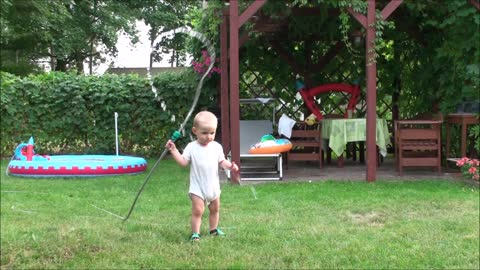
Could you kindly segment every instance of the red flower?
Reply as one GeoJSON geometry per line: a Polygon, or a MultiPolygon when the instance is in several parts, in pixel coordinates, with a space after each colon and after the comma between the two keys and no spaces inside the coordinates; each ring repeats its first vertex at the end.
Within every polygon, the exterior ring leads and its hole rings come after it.
{"type": "Polygon", "coordinates": [[[476,159],[471,159],[467,157],[463,157],[463,158],[457,161],[456,164],[461,169],[462,175],[466,178],[470,179],[479,180],[480,178],[479,173],[479,169],[480,161],[476,159]]]}
{"type": "MultiPolygon", "coordinates": [[[[192,66],[195,72],[200,74],[204,74],[207,70],[211,64],[211,58],[206,50],[202,50],[202,54],[203,62],[199,61],[200,62],[192,61],[192,66]]],[[[208,75],[210,76],[214,73],[220,74],[220,68],[214,66],[210,71],[208,75]]],[[[216,62],[218,62],[218,59],[216,59],[216,62]]]]}

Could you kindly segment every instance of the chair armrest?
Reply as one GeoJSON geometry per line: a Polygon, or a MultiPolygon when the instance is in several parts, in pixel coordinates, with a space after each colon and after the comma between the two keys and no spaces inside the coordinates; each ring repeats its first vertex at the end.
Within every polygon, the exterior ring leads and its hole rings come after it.
{"type": "Polygon", "coordinates": [[[399,125],[408,124],[441,124],[444,122],[440,120],[396,120],[395,123],[399,125]]]}

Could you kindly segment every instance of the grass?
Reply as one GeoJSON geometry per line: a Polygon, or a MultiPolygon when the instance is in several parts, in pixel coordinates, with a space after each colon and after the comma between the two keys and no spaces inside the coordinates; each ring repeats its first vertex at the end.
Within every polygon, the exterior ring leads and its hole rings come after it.
{"type": "Polygon", "coordinates": [[[207,237],[208,219],[204,214],[202,229],[202,240],[198,243],[189,243],[190,227],[190,202],[187,196],[188,186],[188,170],[179,167],[169,159],[161,162],[138,202],[129,220],[124,221],[100,208],[124,217],[147,174],[117,177],[38,179],[10,177],[5,176],[6,161],[1,162],[1,269],[135,269],[144,268],[215,269],[219,268],[240,269],[315,269],[348,268],[362,269],[383,268],[417,269],[432,268],[457,269],[479,269],[479,190],[459,183],[435,180],[389,182],[380,180],[374,183],[334,181],[288,183],[284,182],[236,186],[224,184],[222,190],[221,226],[228,236],[221,238],[207,237]]]}

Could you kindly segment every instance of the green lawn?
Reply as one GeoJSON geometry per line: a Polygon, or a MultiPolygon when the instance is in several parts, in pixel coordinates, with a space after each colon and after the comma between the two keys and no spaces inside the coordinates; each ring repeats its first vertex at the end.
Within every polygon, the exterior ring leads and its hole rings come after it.
{"type": "Polygon", "coordinates": [[[78,179],[57,178],[39,179],[5,177],[6,160],[1,165],[1,269],[110,269],[169,268],[290,269],[294,268],[315,269],[330,268],[366,269],[379,268],[422,269],[429,268],[458,269],[479,269],[479,190],[463,184],[437,180],[423,180],[416,182],[388,182],[379,180],[375,183],[334,181],[293,183],[279,182],[255,185],[247,184],[241,186],[223,185],[221,217],[220,223],[227,236],[220,239],[206,236],[208,218],[204,216],[202,228],[202,240],[198,243],[189,243],[190,227],[190,202],[187,196],[188,184],[188,170],[180,168],[170,160],[162,161],[142,194],[132,215],[126,222],[102,209],[124,217],[146,175],[78,179]]]}

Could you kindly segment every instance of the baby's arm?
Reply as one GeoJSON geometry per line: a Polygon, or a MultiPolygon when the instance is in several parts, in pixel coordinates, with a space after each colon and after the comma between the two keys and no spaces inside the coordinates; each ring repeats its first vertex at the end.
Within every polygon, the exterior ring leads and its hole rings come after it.
{"type": "Polygon", "coordinates": [[[240,184],[240,180],[241,180],[239,171],[239,167],[233,161],[231,162],[227,160],[223,160],[220,164],[221,167],[225,169],[227,169],[231,171],[231,179],[233,183],[240,184]]]}
{"type": "Polygon", "coordinates": [[[235,173],[239,171],[239,167],[232,161],[231,163],[230,161],[225,159],[225,160],[222,161],[220,165],[223,169],[227,169],[230,170],[235,173]]]}
{"type": "Polygon", "coordinates": [[[166,144],[165,146],[170,152],[170,153],[174,159],[179,165],[184,167],[188,165],[189,163],[189,161],[183,158],[184,157],[180,154],[173,141],[169,140],[166,144]]]}

